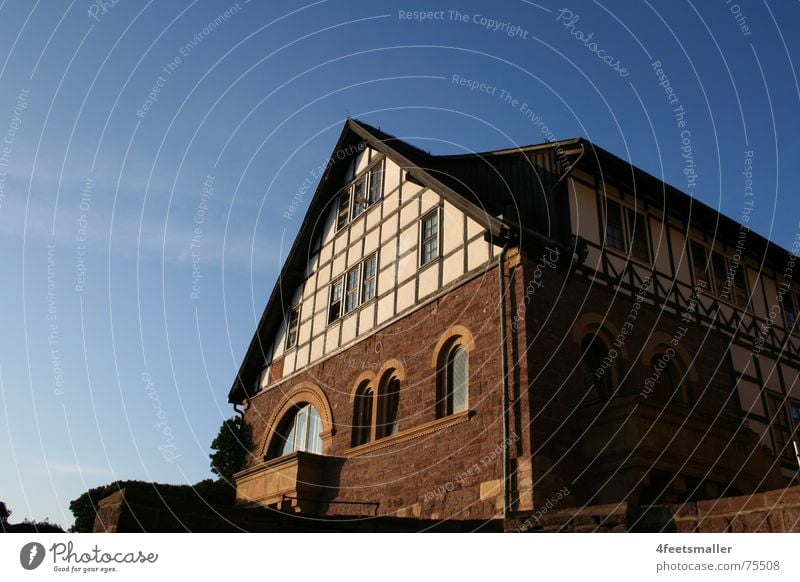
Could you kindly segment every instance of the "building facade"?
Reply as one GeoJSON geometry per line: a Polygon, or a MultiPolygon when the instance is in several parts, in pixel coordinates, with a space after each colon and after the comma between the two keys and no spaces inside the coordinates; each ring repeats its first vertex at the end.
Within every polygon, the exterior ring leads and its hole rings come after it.
{"type": "Polygon", "coordinates": [[[357,120],[347,120],[228,397],[254,435],[249,465],[236,476],[237,502],[320,516],[387,516],[434,520],[489,520],[523,516],[547,508],[616,503],[645,506],[747,494],[790,485],[798,471],[794,440],[800,420],[800,336],[796,327],[800,298],[794,255],[589,142],[579,139],[480,154],[436,157],[357,120]]]}

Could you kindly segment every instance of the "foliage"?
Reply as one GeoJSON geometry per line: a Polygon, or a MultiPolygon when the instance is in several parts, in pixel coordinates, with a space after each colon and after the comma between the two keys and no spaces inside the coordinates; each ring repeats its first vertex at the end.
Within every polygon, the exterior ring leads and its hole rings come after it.
{"type": "Polygon", "coordinates": [[[251,448],[251,441],[249,427],[237,416],[224,421],[217,436],[212,442],[211,447],[215,452],[209,456],[211,460],[211,471],[233,486],[233,475],[244,468],[251,448]]]}

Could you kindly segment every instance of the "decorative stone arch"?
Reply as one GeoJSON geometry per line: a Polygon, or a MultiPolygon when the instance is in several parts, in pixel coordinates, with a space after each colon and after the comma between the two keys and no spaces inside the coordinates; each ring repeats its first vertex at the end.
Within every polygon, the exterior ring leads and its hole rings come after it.
{"type": "Polygon", "coordinates": [[[391,372],[394,377],[401,381],[406,379],[405,367],[401,361],[393,358],[388,360],[384,363],[376,377],[379,384],[383,382],[387,373],[391,372]]]}
{"type": "Polygon", "coordinates": [[[330,454],[332,439],[335,432],[331,407],[326,395],[318,386],[309,382],[301,382],[284,395],[278,406],[270,417],[259,451],[259,455],[262,459],[270,450],[277,429],[284,417],[297,405],[307,403],[313,405],[317,410],[323,425],[323,430],[320,434],[323,444],[322,454],[330,454]]]}
{"type": "Polygon", "coordinates": [[[442,353],[448,351],[456,345],[463,345],[471,355],[475,348],[475,342],[472,333],[465,327],[461,325],[454,325],[446,330],[440,337],[433,351],[431,365],[434,369],[438,369],[442,353]]]}
{"type": "Polygon", "coordinates": [[[585,313],[578,318],[573,327],[573,338],[582,354],[587,340],[593,341],[598,338],[605,346],[607,353],[600,365],[590,363],[589,354],[583,354],[581,363],[587,375],[592,375],[590,380],[595,387],[597,397],[601,399],[609,398],[620,389],[620,381],[624,378],[623,363],[629,360],[625,341],[617,343],[617,338],[624,337],[614,325],[610,323],[608,319],[596,313],[585,313]],[[598,377],[595,372],[603,374],[598,377]],[[605,383],[610,379],[610,384],[605,383]]]}
{"type": "Polygon", "coordinates": [[[648,369],[652,367],[654,358],[658,355],[666,352],[671,349],[675,355],[671,357],[679,365],[679,370],[685,377],[692,386],[698,386],[700,379],[695,367],[691,365],[693,358],[683,346],[673,344],[673,336],[664,332],[654,332],[651,336],[646,347],[642,352],[641,359],[641,363],[648,369]]]}
{"type": "Polygon", "coordinates": [[[360,388],[366,383],[373,385],[373,390],[377,391],[378,377],[373,371],[365,371],[357,377],[352,386],[349,400],[351,404],[354,404],[355,400],[360,388]]]}
{"type": "Polygon", "coordinates": [[[575,343],[581,346],[587,336],[597,336],[605,343],[609,349],[613,348],[616,349],[622,359],[628,360],[629,356],[627,351],[626,342],[619,346],[612,345],[621,334],[618,328],[609,322],[608,318],[595,313],[585,313],[578,318],[573,327],[573,336],[575,343]]]}

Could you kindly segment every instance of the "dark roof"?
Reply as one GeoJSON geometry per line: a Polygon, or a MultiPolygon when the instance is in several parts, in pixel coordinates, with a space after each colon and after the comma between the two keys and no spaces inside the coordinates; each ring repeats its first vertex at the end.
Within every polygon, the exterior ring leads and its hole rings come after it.
{"type": "MultiPolygon", "coordinates": [[[[347,119],[333,152],[344,151],[360,144],[367,144],[390,158],[408,173],[411,179],[432,189],[487,228],[487,237],[501,245],[511,236],[523,245],[525,237],[534,244],[551,243],[570,250],[571,241],[569,202],[564,176],[576,167],[598,174],[605,180],[621,185],[654,204],[707,230],[713,225],[718,238],[734,245],[741,228],[740,224],[697,200],[586,140],[579,138],[488,152],[435,156],[361,121],[347,119]]],[[[272,336],[288,308],[289,295],[303,282],[307,260],[321,221],[336,198],[343,182],[349,159],[339,160],[332,154],[330,164],[320,180],[293,245],[282,268],[228,397],[230,403],[238,403],[249,393],[244,387],[255,380],[271,348],[272,336]]],[[[782,269],[788,252],[751,231],[747,239],[748,253],[763,258],[776,269],[782,269]]]]}

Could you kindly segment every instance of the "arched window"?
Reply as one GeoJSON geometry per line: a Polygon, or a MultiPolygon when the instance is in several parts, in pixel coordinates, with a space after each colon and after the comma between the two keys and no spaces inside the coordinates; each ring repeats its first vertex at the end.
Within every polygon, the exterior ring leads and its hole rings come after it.
{"type": "Polygon", "coordinates": [[[462,343],[455,343],[445,354],[438,371],[439,396],[437,400],[438,407],[437,416],[442,417],[468,410],[469,374],[469,356],[467,348],[462,343]]]}
{"type": "Polygon", "coordinates": [[[296,451],[304,451],[318,454],[322,454],[323,446],[321,435],[323,427],[319,412],[312,404],[297,404],[285,415],[276,432],[271,458],[287,455],[296,451]]]}
{"type": "Polygon", "coordinates": [[[396,434],[399,430],[399,421],[398,417],[400,394],[400,380],[392,374],[389,373],[384,376],[379,390],[378,423],[376,430],[377,438],[382,438],[396,434]]]}
{"type": "Polygon", "coordinates": [[[595,395],[602,400],[609,400],[616,390],[615,366],[605,342],[596,335],[585,337],[582,343],[584,370],[584,385],[588,389],[594,386],[595,395]]]}
{"type": "Polygon", "coordinates": [[[684,379],[675,360],[675,357],[662,352],[655,355],[652,360],[651,367],[651,376],[656,379],[656,385],[662,389],[661,396],[665,399],[673,399],[680,402],[689,403],[690,399],[689,383],[688,378],[684,379]]]}
{"type": "Polygon", "coordinates": [[[374,397],[373,390],[369,383],[367,381],[359,387],[355,399],[352,441],[352,446],[356,446],[367,443],[371,439],[372,429],[372,424],[373,402],[374,397]]]}

